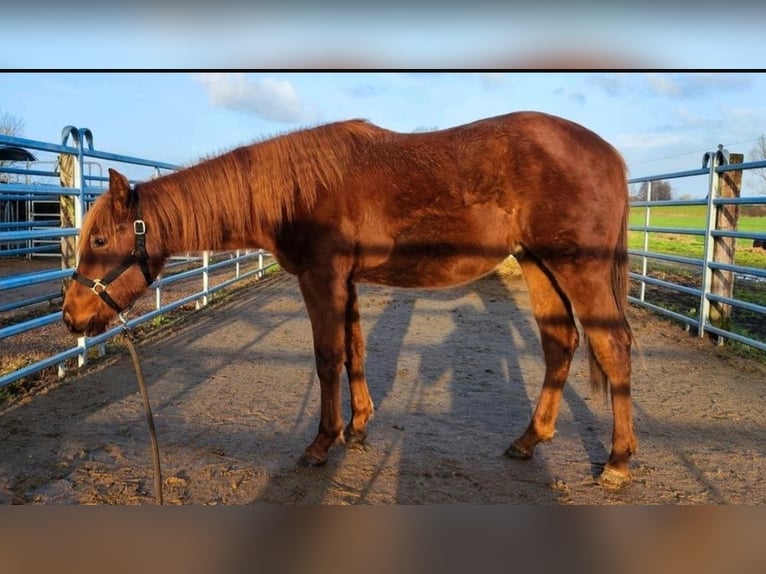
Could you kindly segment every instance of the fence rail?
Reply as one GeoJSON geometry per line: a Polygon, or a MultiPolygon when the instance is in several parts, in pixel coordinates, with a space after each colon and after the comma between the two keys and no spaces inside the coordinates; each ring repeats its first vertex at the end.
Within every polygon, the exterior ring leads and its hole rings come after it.
{"type": "Polygon", "coordinates": [[[631,302],[695,328],[700,337],[709,334],[715,335],[719,344],[729,339],[766,352],[766,341],[762,335],[749,333],[738,326],[736,320],[732,320],[732,310],[754,314],[766,326],[766,307],[759,302],[748,301],[737,297],[735,286],[751,285],[759,289],[766,301],[766,268],[737,264],[735,258],[737,240],[766,241],[766,215],[762,230],[741,230],[736,228],[738,206],[766,205],[766,196],[740,197],[741,175],[746,170],[766,168],[766,161],[743,162],[740,154],[730,154],[719,146],[718,150],[703,155],[703,167],[699,169],[632,178],[630,184],[647,182],[647,200],[632,201],[631,208],[644,208],[644,225],[629,225],[630,231],[641,235],[642,247],[628,249],[634,263],[630,278],[638,288],[638,294],[629,296],[631,302]],[[677,200],[652,200],[652,182],[670,179],[691,177],[708,175],[705,199],[677,200]],[[683,207],[704,207],[705,215],[701,227],[673,227],[651,224],[658,208],[683,207]],[[651,239],[663,235],[686,235],[702,239],[702,256],[697,258],[650,250],[651,239]],[[653,286],[665,291],[680,293],[696,300],[695,306],[685,311],[647,300],[647,286],[653,286]],[[682,284],[652,276],[650,265],[658,262],[692,270],[693,285],[682,284]],[[640,271],[635,270],[637,260],[640,271]]]}
{"type": "MultiPolygon", "coordinates": [[[[100,162],[107,162],[123,169],[148,168],[147,177],[178,169],[176,165],[149,159],[129,156],[93,149],[93,138],[89,130],[67,126],[62,132],[62,145],[0,135],[0,143],[55,155],[52,164],[58,165],[59,157],[66,155],[74,157],[74,175],[69,185],[64,185],[63,179],[53,184],[44,180],[61,176],[56,170],[43,170],[34,162],[24,162],[25,168],[10,164],[0,165],[0,205],[14,203],[29,217],[31,202],[70,199],[74,205],[74,220],[69,224],[63,221],[3,221],[0,225],[0,258],[7,263],[19,263],[10,274],[0,276],[0,345],[6,350],[13,338],[26,334],[34,335],[55,324],[62,325],[60,308],[62,280],[71,277],[74,264],[62,256],[64,241],[74,241],[81,229],[83,216],[94,199],[105,191],[108,178],[93,174],[93,166],[101,168],[100,162]],[[29,259],[55,252],[59,257],[46,259],[48,267],[31,272],[21,272],[29,259]],[[50,244],[39,245],[40,240],[50,244]]],[[[128,321],[131,327],[143,324],[169,312],[191,304],[196,308],[207,305],[211,296],[217,292],[249,278],[259,278],[277,263],[262,249],[228,252],[205,252],[198,254],[178,254],[169,260],[162,273],[152,285],[153,305],[128,321]],[[168,287],[183,284],[182,297],[167,296],[168,287]]],[[[3,356],[0,387],[51,369],[63,377],[74,365],[83,366],[88,360],[93,348],[101,356],[105,351],[105,343],[120,332],[120,328],[114,328],[96,337],[80,337],[73,346],[9,369],[10,359],[3,356]]]]}

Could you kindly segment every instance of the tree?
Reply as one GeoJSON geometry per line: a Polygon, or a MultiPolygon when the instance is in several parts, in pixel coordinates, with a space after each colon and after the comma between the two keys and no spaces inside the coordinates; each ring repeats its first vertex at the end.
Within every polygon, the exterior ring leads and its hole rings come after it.
{"type": "Polygon", "coordinates": [[[24,128],[24,121],[20,116],[0,110],[0,135],[18,136],[22,135],[24,128]]]}
{"type": "MultiPolygon", "coordinates": [[[[766,135],[761,135],[756,142],[750,151],[749,155],[750,155],[749,161],[757,161],[766,160],[766,135]]],[[[756,180],[753,184],[759,194],[766,194],[766,168],[758,168],[756,169],[748,170],[748,173],[752,173],[755,177],[756,180]]]]}
{"type": "MultiPolygon", "coordinates": [[[[0,135],[19,136],[22,134],[24,127],[24,121],[20,116],[6,112],[3,112],[0,108],[0,135]]],[[[7,174],[0,174],[0,181],[7,182],[8,178],[7,174]]],[[[0,160],[0,167],[7,165],[10,162],[0,160]]]]}
{"type": "MultiPolygon", "coordinates": [[[[664,201],[672,199],[672,186],[667,180],[657,180],[652,182],[651,195],[651,201],[664,201]]],[[[635,197],[636,201],[647,201],[648,187],[649,182],[642,182],[640,187],[635,197]]]]}

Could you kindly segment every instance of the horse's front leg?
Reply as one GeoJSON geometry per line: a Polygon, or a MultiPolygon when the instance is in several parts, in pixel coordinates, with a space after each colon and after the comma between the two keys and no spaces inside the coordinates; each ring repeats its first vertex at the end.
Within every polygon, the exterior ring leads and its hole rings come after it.
{"type": "Polygon", "coordinates": [[[327,267],[318,266],[319,270],[303,272],[299,277],[299,283],[312,326],[317,374],[320,382],[321,404],[320,421],[316,437],[303,453],[301,461],[306,464],[314,466],[326,464],[329,448],[337,442],[343,442],[343,425],[340,380],[345,358],[345,319],[348,297],[347,278],[327,267]]]}
{"type": "Polygon", "coordinates": [[[348,444],[356,444],[364,442],[367,432],[367,424],[374,412],[374,407],[367,384],[364,367],[364,340],[361,328],[357,294],[355,285],[349,282],[347,308],[345,318],[346,369],[348,378],[350,393],[352,416],[345,430],[345,438],[348,444]]]}

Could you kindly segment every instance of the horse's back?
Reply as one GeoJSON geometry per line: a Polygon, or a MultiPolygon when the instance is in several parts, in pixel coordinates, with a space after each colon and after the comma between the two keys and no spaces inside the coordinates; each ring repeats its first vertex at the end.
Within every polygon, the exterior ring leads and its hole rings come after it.
{"type": "Polygon", "coordinates": [[[487,273],[510,254],[558,250],[560,254],[572,253],[587,244],[599,245],[617,240],[621,213],[627,201],[624,164],[615,149],[593,132],[573,122],[543,113],[522,111],[431,132],[400,133],[383,130],[361,141],[341,186],[325,190],[307,217],[310,222],[297,235],[293,226],[284,228],[296,260],[305,260],[313,253],[352,253],[353,275],[356,280],[406,287],[445,286],[464,283],[487,273]]]}

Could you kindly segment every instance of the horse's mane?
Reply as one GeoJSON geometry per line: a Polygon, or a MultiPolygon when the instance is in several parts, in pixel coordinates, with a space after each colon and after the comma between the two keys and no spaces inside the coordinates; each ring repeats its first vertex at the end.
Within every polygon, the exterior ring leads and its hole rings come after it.
{"type": "Polygon", "coordinates": [[[227,238],[245,236],[248,230],[292,220],[298,209],[311,210],[320,191],[331,189],[341,182],[353,160],[354,152],[374,139],[391,132],[362,120],[349,120],[295,131],[235,149],[176,172],[140,184],[140,196],[152,203],[146,214],[147,223],[156,216],[162,234],[171,234],[185,245],[214,249],[227,238]],[[165,228],[172,221],[177,227],[165,228]]]}

